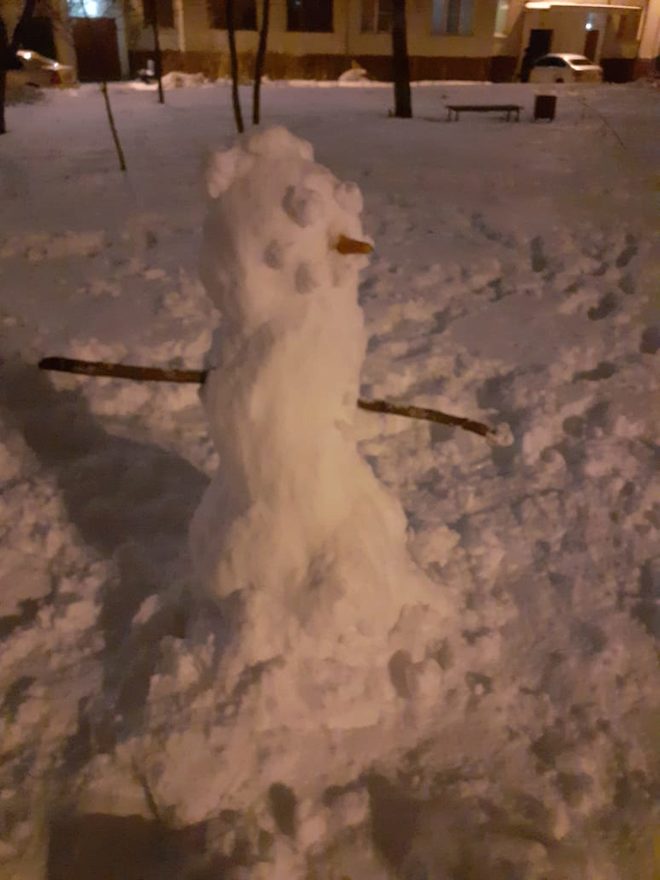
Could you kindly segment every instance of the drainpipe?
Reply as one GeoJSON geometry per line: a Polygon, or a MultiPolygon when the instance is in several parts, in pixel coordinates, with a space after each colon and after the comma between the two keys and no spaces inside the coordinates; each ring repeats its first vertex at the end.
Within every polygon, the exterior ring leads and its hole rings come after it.
{"type": "Polygon", "coordinates": [[[130,70],[128,49],[125,14],[123,6],[118,6],[115,21],[117,29],[117,37],[118,51],[120,66],[120,71],[122,79],[128,79],[130,75],[130,70]]]}
{"type": "Polygon", "coordinates": [[[638,52],[640,47],[646,21],[648,17],[649,7],[652,0],[646,0],[641,13],[639,26],[636,38],[639,45],[637,46],[638,52]]]}
{"type": "Polygon", "coordinates": [[[185,17],[183,0],[175,0],[175,16],[176,20],[177,48],[183,54],[186,50],[185,23],[185,17]]]}

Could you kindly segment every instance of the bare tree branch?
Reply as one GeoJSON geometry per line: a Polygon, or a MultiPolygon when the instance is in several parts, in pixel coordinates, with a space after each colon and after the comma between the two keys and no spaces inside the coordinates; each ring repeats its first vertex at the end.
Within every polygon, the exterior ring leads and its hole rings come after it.
{"type": "Polygon", "coordinates": [[[107,82],[103,81],[101,85],[101,89],[104,99],[105,106],[109,124],[114,142],[121,172],[125,172],[127,169],[124,153],[115,124],[114,117],[110,101],[107,82]]]}

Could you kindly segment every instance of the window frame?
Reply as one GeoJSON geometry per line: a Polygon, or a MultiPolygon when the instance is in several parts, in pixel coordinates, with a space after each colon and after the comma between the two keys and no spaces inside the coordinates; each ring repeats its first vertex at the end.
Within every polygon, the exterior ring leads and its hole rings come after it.
{"type": "MultiPolygon", "coordinates": [[[[234,30],[251,32],[258,30],[257,9],[257,4],[256,0],[234,0],[234,30]],[[253,25],[247,26],[240,20],[239,13],[239,9],[244,17],[249,17],[254,22],[253,25]]],[[[206,0],[206,4],[208,23],[210,30],[227,31],[226,12],[226,0],[206,0]]]]}
{"type": "Polygon", "coordinates": [[[393,5],[392,0],[362,0],[361,5],[361,14],[360,33],[365,34],[386,34],[391,33],[393,12],[393,5]],[[381,26],[382,19],[387,19],[387,23],[385,27],[381,26]],[[367,3],[371,8],[368,16],[366,15],[367,3]],[[390,7],[383,11],[383,6],[390,7]]]}
{"type": "Polygon", "coordinates": [[[334,0],[286,0],[286,33],[334,33],[334,0]],[[328,26],[315,27],[310,29],[309,25],[309,18],[313,16],[313,11],[319,9],[321,1],[327,5],[323,16],[327,21],[328,26]],[[300,19],[297,23],[294,20],[294,14],[298,15],[300,19]],[[293,11],[293,6],[299,6],[297,12],[293,11]]]}
{"type": "Polygon", "coordinates": [[[431,35],[441,37],[469,37],[474,35],[475,0],[431,0],[431,35]],[[449,30],[450,20],[456,29],[449,30]]]}

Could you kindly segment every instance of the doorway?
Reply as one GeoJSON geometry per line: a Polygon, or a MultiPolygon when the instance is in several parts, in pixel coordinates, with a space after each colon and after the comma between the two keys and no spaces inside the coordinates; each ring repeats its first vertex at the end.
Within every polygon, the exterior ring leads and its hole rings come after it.
{"type": "Polygon", "coordinates": [[[592,61],[596,61],[597,50],[599,38],[599,30],[588,30],[586,33],[583,54],[592,61]]]}
{"type": "Polygon", "coordinates": [[[553,30],[536,28],[530,30],[529,41],[524,53],[521,65],[520,77],[522,82],[527,82],[529,78],[529,73],[536,60],[550,52],[552,42],[553,30]]]}
{"type": "Polygon", "coordinates": [[[116,22],[110,18],[72,18],[72,22],[74,42],[77,59],[78,77],[81,82],[95,82],[121,79],[121,71],[118,50],[116,22]]]}

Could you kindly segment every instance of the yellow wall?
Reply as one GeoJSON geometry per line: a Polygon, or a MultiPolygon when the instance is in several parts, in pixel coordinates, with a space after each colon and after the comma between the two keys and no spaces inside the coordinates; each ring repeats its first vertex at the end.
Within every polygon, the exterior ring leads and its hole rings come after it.
{"type": "MultiPolygon", "coordinates": [[[[525,10],[525,0],[510,0],[506,35],[494,37],[494,26],[498,0],[474,0],[473,33],[468,36],[435,35],[431,33],[432,0],[407,0],[408,24],[408,49],[411,56],[431,57],[486,58],[496,55],[521,57],[533,27],[552,28],[554,32],[552,49],[556,51],[583,53],[587,10],[573,7],[544,10],[525,10]]],[[[268,46],[270,52],[294,56],[314,55],[387,56],[392,52],[390,34],[361,33],[361,0],[334,0],[334,31],[330,33],[296,33],[286,31],[286,0],[272,0],[268,46]]],[[[161,47],[166,50],[227,53],[228,49],[226,32],[209,28],[206,0],[174,0],[176,28],[161,30],[161,47]]],[[[617,58],[653,58],[660,50],[660,0],[616,0],[616,5],[647,6],[641,18],[637,18],[641,28],[641,44],[630,34],[626,40],[617,39],[613,25],[600,27],[599,56],[617,58]]],[[[149,51],[154,47],[151,32],[142,27],[141,0],[125,0],[132,10],[132,23],[128,35],[130,48],[149,51]]],[[[238,31],[237,44],[240,53],[256,51],[258,36],[256,31],[238,31]]]]}
{"type": "Polygon", "coordinates": [[[641,40],[639,52],[639,57],[643,59],[655,59],[660,53],[660,0],[649,0],[648,8],[643,18],[641,40]]]}
{"type": "MultiPolygon", "coordinates": [[[[594,29],[599,31],[599,40],[596,55],[596,61],[601,57],[604,42],[608,28],[608,13],[606,9],[582,9],[578,7],[559,8],[555,7],[548,10],[526,10],[523,32],[522,49],[526,47],[529,41],[529,33],[532,28],[547,28],[553,30],[551,51],[558,52],[584,54],[586,33],[585,24],[589,13],[595,14],[594,29]]],[[[629,31],[629,38],[625,40],[618,39],[610,33],[607,41],[608,57],[635,58],[637,53],[637,42],[635,38],[639,16],[635,11],[624,15],[633,17],[629,31]]],[[[635,5],[623,3],[619,5],[635,5]]]]}
{"type": "MultiPolygon", "coordinates": [[[[330,33],[299,33],[286,31],[286,0],[272,0],[268,46],[270,51],[298,56],[309,54],[364,55],[389,55],[392,51],[390,34],[361,33],[361,0],[334,0],[334,31],[330,33]]],[[[472,36],[439,36],[431,33],[431,0],[408,0],[408,49],[410,54],[419,56],[490,57],[494,46],[493,31],[497,0],[474,0],[473,31],[472,36]]],[[[226,31],[209,29],[206,0],[174,0],[182,6],[183,32],[180,39],[175,29],[163,29],[161,40],[164,49],[196,51],[227,51],[226,31]]],[[[240,52],[256,50],[258,36],[256,32],[238,31],[237,44],[240,52]]],[[[142,31],[133,48],[148,50],[152,48],[152,39],[149,31],[142,31]]]]}
{"type": "MultiPolygon", "coordinates": [[[[583,54],[584,50],[586,16],[591,11],[598,17],[593,26],[601,32],[597,54],[598,58],[634,58],[638,55],[643,58],[655,57],[651,47],[658,45],[658,29],[660,25],[660,0],[612,0],[616,6],[649,7],[642,14],[611,12],[606,9],[588,9],[589,3],[585,0],[583,10],[579,6],[565,8],[557,7],[547,10],[525,9],[525,0],[511,0],[507,24],[507,35],[499,40],[498,53],[521,56],[529,40],[529,33],[532,28],[547,28],[553,30],[552,51],[583,54]],[[617,17],[622,14],[632,17],[625,38],[618,38],[616,31],[617,17]],[[642,38],[641,49],[639,43],[640,29],[642,38]],[[655,25],[655,41],[653,38],[655,25]]],[[[573,0],[579,4],[580,0],[573,0]]]]}

